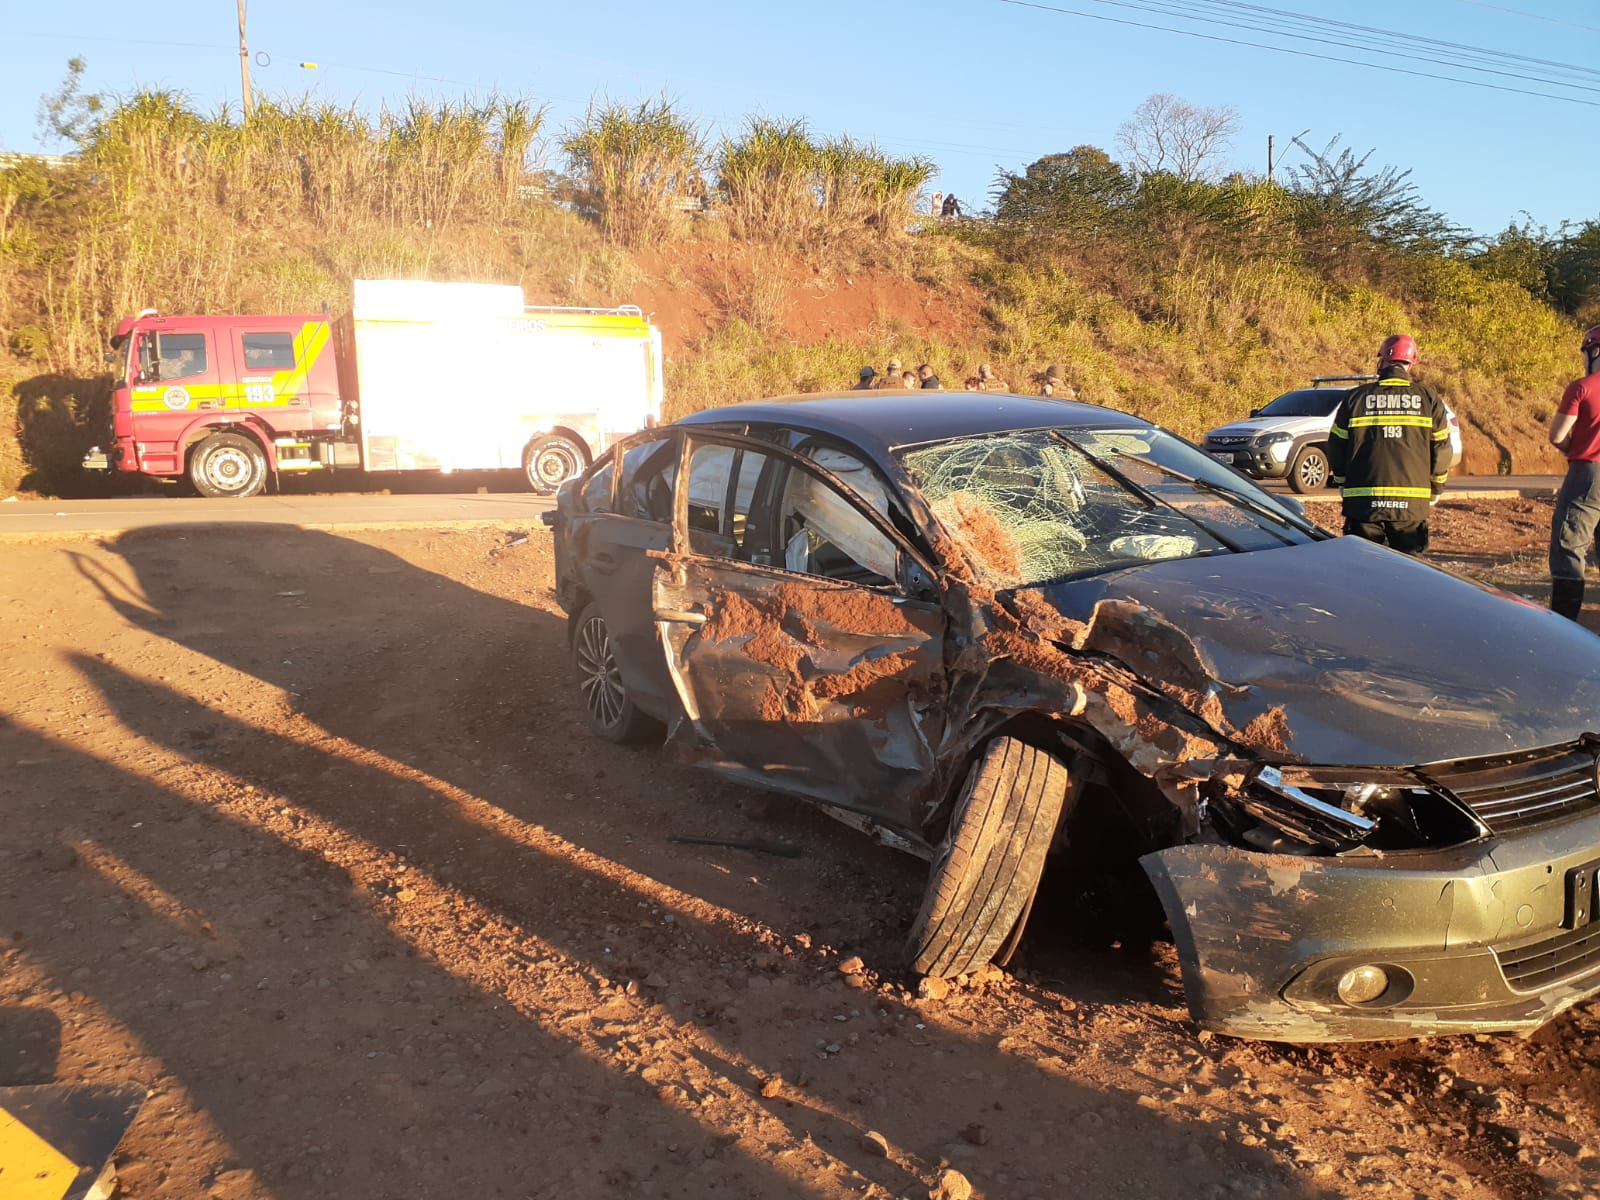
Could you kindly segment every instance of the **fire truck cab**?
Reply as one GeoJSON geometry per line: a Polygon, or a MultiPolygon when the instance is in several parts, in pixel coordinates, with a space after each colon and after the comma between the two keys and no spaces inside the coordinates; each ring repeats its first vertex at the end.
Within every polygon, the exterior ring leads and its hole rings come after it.
{"type": "Polygon", "coordinates": [[[162,476],[188,475],[203,496],[246,496],[261,490],[271,468],[286,469],[293,463],[277,450],[308,443],[313,432],[338,438],[344,427],[336,358],[330,346],[331,326],[327,317],[317,314],[258,316],[162,316],[150,309],[121,322],[111,340],[116,370],[112,409],[112,438],[107,451],[92,450],[84,466],[162,476]]]}

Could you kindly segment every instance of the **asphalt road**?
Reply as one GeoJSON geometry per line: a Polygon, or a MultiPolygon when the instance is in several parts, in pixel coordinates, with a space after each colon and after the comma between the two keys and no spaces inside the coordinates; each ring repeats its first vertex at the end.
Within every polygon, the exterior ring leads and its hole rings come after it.
{"type": "Polygon", "coordinates": [[[245,500],[149,495],[90,500],[0,501],[0,534],[115,533],[137,528],[242,524],[279,524],[308,528],[363,527],[464,522],[524,523],[536,527],[540,513],[553,507],[554,499],[526,494],[423,494],[407,495],[323,494],[315,495],[261,495],[245,500]]]}
{"type": "MultiPolygon", "coordinates": [[[[244,501],[165,495],[146,495],[88,500],[10,500],[0,503],[0,534],[109,533],[156,526],[250,524],[284,524],[307,528],[363,527],[461,522],[525,523],[536,526],[539,514],[553,506],[553,499],[522,493],[483,493],[473,494],[296,494],[262,495],[244,501]]],[[[1553,495],[1560,482],[1560,476],[1469,476],[1451,479],[1446,494],[1461,498],[1553,495]]],[[[1337,500],[1338,492],[1328,491],[1299,497],[1310,502],[1337,500]]],[[[1271,483],[1270,490],[1288,495],[1287,485],[1271,483]]]]}

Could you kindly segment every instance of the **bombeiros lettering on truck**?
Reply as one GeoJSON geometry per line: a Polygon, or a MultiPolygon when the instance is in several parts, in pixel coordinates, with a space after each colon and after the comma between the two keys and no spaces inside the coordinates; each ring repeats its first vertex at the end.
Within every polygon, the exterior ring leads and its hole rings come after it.
{"type": "Polygon", "coordinates": [[[519,287],[484,284],[357,280],[351,312],[332,320],[324,314],[165,316],[150,308],[122,321],[110,341],[116,372],[108,443],[85,455],[85,468],[190,480],[202,495],[242,497],[255,494],[281,473],[356,468],[376,472],[512,469],[523,471],[533,490],[549,494],[621,438],[659,421],[664,390],[660,333],[636,306],[607,309],[526,306],[519,287]]]}

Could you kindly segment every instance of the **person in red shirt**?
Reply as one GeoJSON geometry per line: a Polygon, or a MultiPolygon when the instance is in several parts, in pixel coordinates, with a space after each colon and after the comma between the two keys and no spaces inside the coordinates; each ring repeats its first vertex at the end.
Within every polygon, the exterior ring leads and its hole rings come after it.
{"type": "Polygon", "coordinates": [[[1549,441],[1568,458],[1568,470],[1557,496],[1549,546],[1549,566],[1552,582],[1550,609],[1576,622],[1580,614],[1584,595],[1586,559],[1600,523],[1600,324],[1587,330],[1581,345],[1586,374],[1568,385],[1549,427],[1549,441]]]}

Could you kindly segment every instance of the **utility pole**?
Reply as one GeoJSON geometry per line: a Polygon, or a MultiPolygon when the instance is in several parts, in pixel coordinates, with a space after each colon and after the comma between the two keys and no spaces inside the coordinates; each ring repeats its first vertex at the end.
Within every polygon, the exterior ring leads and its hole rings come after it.
{"type": "MultiPolygon", "coordinates": [[[[1274,153],[1275,137],[1271,133],[1267,137],[1267,181],[1271,183],[1274,179],[1275,162],[1274,153]]],[[[1296,142],[1307,133],[1311,132],[1310,127],[1291,137],[1291,144],[1296,142]]]]}
{"type": "Polygon", "coordinates": [[[247,123],[253,116],[253,98],[249,73],[249,57],[246,28],[247,0],[237,0],[238,24],[239,28],[240,60],[244,117],[247,123]]]}

